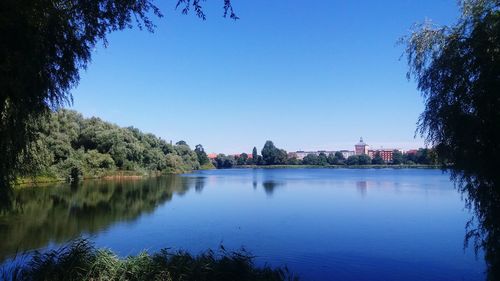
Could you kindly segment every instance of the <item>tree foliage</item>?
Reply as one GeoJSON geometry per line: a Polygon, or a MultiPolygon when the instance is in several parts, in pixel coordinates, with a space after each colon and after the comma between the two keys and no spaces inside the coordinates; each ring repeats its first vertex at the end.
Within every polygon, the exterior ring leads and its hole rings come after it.
{"type": "Polygon", "coordinates": [[[103,121],[95,117],[87,119],[75,111],[61,109],[53,113],[36,130],[38,134],[36,144],[31,146],[29,159],[37,159],[37,165],[32,165],[30,170],[24,169],[18,174],[22,176],[43,176],[73,180],[83,177],[98,177],[110,172],[121,170],[148,172],[148,171],[168,173],[194,170],[200,167],[199,158],[196,152],[192,151],[187,144],[172,145],[152,134],[144,133],[133,127],[123,128],[103,121]]]}
{"type": "Polygon", "coordinates": [[[202,166],[208,164],[210,161],[205,151],[204,150],[203,146],[201,144],[197,144],[199,145],[196,145],[195,150],[194,150],[198,158],[198,161],[202,166]]]}
{"type": "Polygon", "coordinates": [[[252,157],[254,160],[254,161],[258,158],[258,154],[257,149],[255,146],[252,151],[252,157]]]}
{"type": "Polygon", "coordinates": [[[371,161],[372,164],[379,165],[385,164],[385,161],[381,156],[379,152],[377,152],[371,161]]]}
{"type": "Polygon", "coordinates": [[[261,152],[263,160],[264,161],[266,165],[278,165],[285,164],[287,159],[287,155],[286,151],[282,149],[278,149],[273,143],[274,142],[267,140],[261,152]]]}
{"type": "Polygon", "coordinates": [[[315,154],[307,154],[302,160],[302,164],[307,165],[319,165],[319,159],[317,155],[315,154]]]}
{"type": "Polygon", "coordinates": [[[240,154],[237,158],[237,165],[245,165],[247,164],[249,159],[248,154],[244,153],[240,154]]]}
{"type": "Polygon", "coordinates": [[[398,150],[394,150],[392,156],[393,157],[392,164],[397,165],[403,164],[404,158],[403,159],[403,154],[398,150]]]}
{"type": "MultiPolygon", "coordinates": [[[[131,0],[115,1],[101,0],[79,1],[47,0],[0,0],[0,89],[0,153],[2,157],[0,164],[0,196],[9,201],[5,197],[15,176],[14,172],[24,168],[18,159],[24,158],[23,166],[30,162],[29,145],[34,143],[37,134],[33,125],[43,116],[49,113],[50,109],[56,109],[72,101],[70,90],[78,84],[80,78],[79,71],[87,67],[91,60],[92,52],[98,42],[102,42],[107,46],[107,37],[110,32],[130,28],[135,25],[153,32],[155,26],[150,17],[162,17],[160,10],[154,5],[152,0],[131,0]]],[[[198,17],[205,19],[199,0],[189,1],[178,0],[177,6],[184,4],[183,13],[188,13],[190,6],[195,10],[198,17]]],[[[224,0],[224,16],[236,19],[230,0],[224,0]]]]}
{"type": "Polygon", "coordinates": [[[429,143],[436,147],[437,154],[441,163],[451,163],[452,176],[456,181],[460,190],[467,195],[467,205],[475,210],[479,228],[475,229],[471,227],[474,223],[469,224],[468,238],[476,238],[476,246],[484,248],[486,253],[486,260],[489,266],[489,278],[497,281],[500,277],[500,224],[498,218],[500,214],[500,176],[496,161],[500,156],[500,78],[500,0],[467,0],[460,2],[462,14],[457,23],[452,26],[436,26],[429,22],[417,25],[413,33],[405,38],[407,59],[410,68],[408,75],[416,80],[425,102],[425,110],[420,116],[418,126],[419,131],[429,143]]]}
{"type": "Polygon", "coordinates": [[[230,156],[227,156],[223,154],[218,154],[216,158],[214,160],[214,165],[219,169],[227,168],[231,168],[237,165],[237,161],[234,156],[228,155],[230,156]]]}
{"type": "Polygon", "coordinates": [[[355,155],[349,156],[345,163],[348,165],[367,165],[371,164],[371,158],[367,155],[363,154],[361,155],[355,155]]]}
{"type": "Polygon", "coordinates": [[[441,161],[450,161],[456,170],[468,175],[482,174],[489,176],[496,174],[495,156],[500,155],[500,90],[500,10],[500,1],[472,0],[462,2],[462,16],[456,25],[449,27],[437,27],[428,22],[417,26],[417,30],[406,38],[408,63],[410,67],[409,75],[414,77],[424,98],[426,107],[419,120],[419,130],[429,143],[435,146],[441,161]]]}

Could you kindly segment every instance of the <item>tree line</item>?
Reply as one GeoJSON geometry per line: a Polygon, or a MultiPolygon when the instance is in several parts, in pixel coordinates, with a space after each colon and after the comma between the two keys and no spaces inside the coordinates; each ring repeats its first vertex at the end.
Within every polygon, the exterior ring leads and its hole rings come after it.
{"type": "Polygon", "coordinates": [[[185,141],[180,141],[175,144],[170,143],[149,133],[143,133],[139,129],[132,127],[123,128],[95,117],[85,118],[75,111],[62,109],[51,113],[48,117],[37,123],[37,129],[38,135],[35,141],[30,144],[27,156],[20,160],[25,162],[24,167],[18,174],[22,177],[32,177],[54,179],[64,179],[70,181],[86,178],[99,177],[125,171],[135,172],[140,174],[149,173],[180,173],[210,167],[211,164],[202,146],[198,144],[193,151],[185,141]]]}
{"type": "Polygon", "coordinates": [[[346,159],[341,152],[329,153],[309,154],[302,159],[298,159],[296,156],[290,155],[283,149],[277,148],[271,140],[266,142],[259,155],[255,146],[251,156],[245,153],[238,155],[229,155],[219,154],[216,158],[212,160],[214,165],[218,168],[231,168],[236,166],[255,165],[259,166],[272,165],[310,165],[317,166],[340,165],[383,165],[387,164],[396,165],[437,165],[437,156],[433,149],[422,148],[413,153],[403,153],[397,150],[393,150],[393,161],[388,163],[383,159],[379,153],[376,153],[373,158],[367,155],[356,155],[350,156],[346,159]]]}

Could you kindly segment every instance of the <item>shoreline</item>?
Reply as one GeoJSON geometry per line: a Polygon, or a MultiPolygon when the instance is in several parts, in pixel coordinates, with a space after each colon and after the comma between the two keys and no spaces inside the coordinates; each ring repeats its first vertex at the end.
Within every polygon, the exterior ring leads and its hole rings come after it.
{"type": "MultiPolygon", "coordinates": [[[[167,175],[182,174],[180,173],[157,173],[151,172],[129,171],[115,171],[113,172],[109,172],[99,176],[89,177],[84,177],[79,181],[98,180],[137,180],[150,177],[157,177],[163,175],[167,175]]],[[[41,184],[62,183],[69,183],[66,179],[54,177],[40,176],[36,176],[32,177],[26,177],[17,179],[13,186],[16,188],[21,187],[32,186],[36,186],[41,184]]]]}
{"type": "MultiPolygon", "coordinates": [[[[214,170],[237,169],[442,169],[442,166],[436,165],[327,165],[323,166],[319,165],[243,165],[239,166],[235,166],[231,168],[213,169],[214,170]]],[[[159,173],[151,172],[129,171],[117,171],[106,173],[100,176],[82,178],[81,181],[94,180],[138,180],[151,177],[158,177],[164,175],[176,175],[188,173],[192,173],[198,171],[209,170],[207,169],[201,169],[197,170],[175,173],[159,173]]],[[[59,178],[43,176],[37,176],[33,177],[26,177],[17,179],[13,187],[37,186],[41,184],[62,183],[67,182],[67,180],[59,178]]]]}
{"type": "Polygon", "coordinates": [[[239,169],[237,168],[246,169],[256,169],[260,168],[265,169],[297,169],[304,168],[311,169],[309,168],[326,169],[442,169],[442,166],[438,165],[387,165],[382,165],[323,165],[325,166],[319,165],[246,165],[236,166],[227,169],[239,169]]]}

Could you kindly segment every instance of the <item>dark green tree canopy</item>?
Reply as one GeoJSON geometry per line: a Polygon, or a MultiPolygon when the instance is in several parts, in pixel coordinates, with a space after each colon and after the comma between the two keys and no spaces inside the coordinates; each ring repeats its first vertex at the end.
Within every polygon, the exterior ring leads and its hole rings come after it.
{"type": "MultiPolygon", "coordinates": [[[[186,172],[200,168],[198,151],[193,151],[184,145],[172,145],[152,134],[144,133],[133,127],[122,128],[97,118],[85,118],[80,114],[74,111],[61,109],[50,114],[49,118],[36,129],[38,135],[37,140],[28,152],[31,160],[27,163],[21,162],[28,174],[19,174],[25,177],[40,176],[53,179],[66,179],[75,180],[82,177],[98,177],[117,171],[133,171],[139,173],[160,172],[165,173],[186,172]]],[[[202,149],[200,144],[197,149],[202,149]]]]}
{"type": "Polygon", "coordinates": [[[278,149],[273,143],[274,142],[267,140],[261,152],[262,156],[263,159],[267,166],[268,165],[276,165],[285,164],[287,159],[287,155],[286,151],[282,149],[278,149]]]}
{"type": "Polygon", "coordinates": [[[210,162],[210,161],[202,145],[200,144],[199,144],[195,146],[195,150],[194,151],[196,154],[198,158],[200,165],[204,165],[210,162]]]}
{"type": "Polygon", "coordinates": [[[255,146],[252,151],[252,157],[254,161],[256,161],[258,157],[258,154],[257,149],[255,146]]]}
{"type": "Polygon", "coordinates": [[[494,158],[500,155],[500,68],[500,0],[470,0],[462,2],[462,16],[456,25],[449,27],[437,27],[428,22],[417,26],[415,31],[405,39],[407,44],[406,52],[410,69],[408,75],[414,77],[424,98],[426,107],[419,120],[419,132],[426,137],[427,142],[436,147],[438,156],[442,162],[452,162],[454,168],[466,176],[480,174],[487,177],[498,177],[497,169],[494,158]]]}
{"type": "Polygon", "coordinates": [[[305,165],[319,165],[319,157],[315,154],[308,154],[303,158],[302,163],[305,165]]]}
{"type": "Polygon", "coordinates": [[[335,152],[335,157],[339,160],[345,160],[344,156],[340,151],[336,151],[338,152],[335,152]]]}
{"type": "Polygon", "coordinates": [[[223,154],[218,154],[214,161],[215,166],[220,169],[227,168],[231,168],[237,165],[237,161],[234,156],[231,155],[227,156],[223,154]]]}
{"type": "Polygon", "coordinates": [[[452,26],[436,26],[428,22],[416,26],[414,32],[404,39],[409,67],[408,75],[416,80],[425,102],[425,111],[421,114],[418,125],[419,132],[424,136],[429,144],[435,146],[440,162],[449,164],[458,188],[465,194],[466,204],[475,211],[476,222],[471,221],[468,225],[467,240],[474,237],[476,247],[485,249],[489,280],[500,280],[500,175],[496,159],[500,156],[500,0],[465,0],[460,2],[462,14],[457,23],[452,26]]]}

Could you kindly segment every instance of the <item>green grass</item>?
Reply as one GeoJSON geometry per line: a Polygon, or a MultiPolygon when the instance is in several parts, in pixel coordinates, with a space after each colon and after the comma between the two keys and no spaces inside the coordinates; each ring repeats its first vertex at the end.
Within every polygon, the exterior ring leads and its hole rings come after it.
{"type": "MultiPolygon", "coordinates": [[[[125,179],[130,178],[145,177],[155,177],[160,176],[163,174],[157,171],[139,170],[132,171],[126,170],[111,170],[109,171],[105,171],[98,175],[90,176],[85,176],[80,180],[99,179],[118,179],[122,178],[125,179]]],[[[15,185],[20,186],[44,184],[68,181],[64,178],[60,178],[55,176],[34,176],[32,177],[21,177],[16,180],[15,185]]],[[[164,174],[177,174],[184,173],[184,171],[176,171],[172,172],[167,172],[164,174]]]]}
{"type": "Polygon", "coordinates": [[[35,176],[33,177],[23,177],[16,179],[15,185],[24,185],[38,183],[50,183],[64,181],[54,176],[35,176]]]}
{"type": "Polygon", "coordinates": [[[216,169],[216,167],[210,162],[209,162],[205,164],[200,167],[200,170],[209,170],[216,169]]]}
{"type": "Polygon", "coordinates": [[[73,281],[87,280],[92,281],[122,280],[139,281],[154,281],[158,280],[173,281],[258,281],[299,280],[285,268],[272,268],[268,266],[258,267],[253,262],[254,257],[244,250],[233,252],[226,251],[222,246],[218,254],[210,250],[195,256],[183,251],[173,252],[162,250],[154,254],[142,253],[122,259],[117,256],[109,250],[96,249],[87,240],[77,240],[72,243],[59,249],[43,253],[37,252],[21,264],[17,264],[1,271],[0,279],[16,281],[33,281],[37,280],[50,281],[66,280],[73,281]]]}

